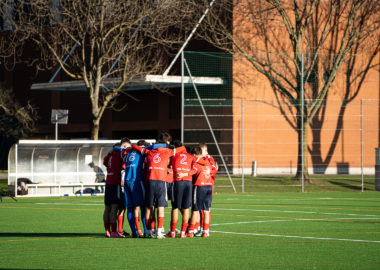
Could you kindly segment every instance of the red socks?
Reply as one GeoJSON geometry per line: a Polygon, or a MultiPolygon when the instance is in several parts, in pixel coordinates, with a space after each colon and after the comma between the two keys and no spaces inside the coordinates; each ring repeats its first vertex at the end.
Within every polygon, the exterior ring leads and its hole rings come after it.
{"type": "Polygon", "coordinates": [[[203,228],[204,220],[204,212],[202,209],[200,212],[200,224],[201,228],[203,228]]]}
{"type": "Polygon", "coordinates": [[[209,230],[209,228],[210,224],[206,224],[205,222],[203,229],[205,231],[209,230]]]}
{"type": "Polygon", "coordinates": [[[140,222],[139,217],[135,217],[135,221],[136,229],[137,231],[141,231],[140,224],[140,222]]]}
{"type": "Polygon", "coordinates": [[[171,222],[171,232],[175,232],[176,231],[176,227],[177,223],[171,222]]]}
{"type": "Polygon", "coordinates": [[[158,228],[163,228],[164,221],[164,217],[158,217],[158,228]]]}
{"type": "Polygon", "coordinates": [[[151,223],[151,227],[150,225],[151,230],[154,230],[156,226],[156,220],[155,219],[151,219],[150,221],[151,223]]]}
{"type": "Polygon", "coordinates": [[[188,223],[182,223],[181,232],[186,232],[188,225],[188,223]]]}
{"type": "Polygon", "coordinates": [[[118,232],[123,232],[123,228],[124,216],[122,215],[117,217],[118,221],[118,232]]]}
{"type": "MultiPolygon", "coordinates": [[[[199,222],[197,222],[193,225],[193,229],[198,229],[199,225],[199,222]]],[[[190,224],[190,226],[191,226],[191,225],[190,224]]]]}

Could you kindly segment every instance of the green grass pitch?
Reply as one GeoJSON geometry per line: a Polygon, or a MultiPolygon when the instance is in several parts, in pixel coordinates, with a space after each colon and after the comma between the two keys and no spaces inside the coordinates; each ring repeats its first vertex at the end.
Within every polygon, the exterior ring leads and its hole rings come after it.
{"type": "MultiPolygon", "coordinates": [[[[21,198],[16,201],[5,197],[0,205],[0,269],[380,269],[380,193],[370,192],[341,192],[337,193],[271,193],[215,194],[213,201],[211,234],[210,238],[164,239],[106,239],[103,235],[102,215],[103,211],[103,196],[80,197],[21,198]]],[[[165,227],[167,232],[170,220],[170,207],[166,211],[165,227]]],[[[128,224],[123,227],[129,232],[128,224]]]]}

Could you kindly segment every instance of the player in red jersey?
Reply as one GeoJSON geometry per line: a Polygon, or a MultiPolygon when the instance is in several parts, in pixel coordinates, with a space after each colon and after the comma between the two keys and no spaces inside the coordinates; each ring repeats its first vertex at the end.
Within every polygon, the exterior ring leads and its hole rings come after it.
{"type": "MultiPolygon", "coordinates": [[[[146,219],[148,219],[148,233],[151,223],[151,213],[153,213],[153,208],[156,204],[158,211],[158,215],[157,238],[161,239],[165,237],[163,228],[164,220],[164,207],[168,206],[166,199],[166,183],[168,171],[167,171],[170,158],[175,154],[175,150],[167,148],[160,147],[154,150],[151,150],[134,145],[133,146],[134,149],[140,151],[145,156],[147,164],[147,178],[146,211],[146,219]]],[[[167,133],[163,133],[159,136],[158,143],[165,143],[169,144],[171,140],[171,135],[167,133]]]]}
{"type": "Polygon", "coordinates": [[[185,233],[188,227],[189,213],[189,209],[192,203],[192,177],[190,174],[193,164],[194,156],[188,153],[187,152],[185,146],[179,141],[175,141],[174,145],[176,148],[176,153],[171,159],[171,163],[173,168],[174,184],[174,192],[172,200],[171,227],[170,231],[167,235],[167,237],[175,238],[176,227],[178,220],[178,209],[181,209],[182,217],[182,224],[180,237],[183,238],[187,235],[185,233]]]}
{"type": "MultiPolygon", "coordinates": [[[[202,150],[202,157],[209,160],[210,164],[214,167],[215,171],[215,173],[211,175],[214,181],[212,183],[212,191],[214,194],[214,186],[217,170],[218,172],[218,165],[217,163],[212,156],[208,153],[208,149],[206,144],[204,143],[199,143],[199,146],[202,150]]],[[[204,213],[202,210],[200,213],[200,220],[198,221],[200,224],[200,228],[202,228],[203,226],[204,217],[204,213]]],[[[199,229],[197,233],[194,233],[195,236],[201,236],[202,234],[202,233],[201,229],[199,229]]],[[[211,222],[211,210],[210,208],[209,214],[210,224],[211,222]]]]}
{"type": "Polygon", "coordinates": [[[211,207],[212,197],[212,181],[213,183],[212,174],[216,174],[216,170],[209,161],[208,159],[202,158],[202,149],[199,147],[195,147],[192,152],[197,159],[195,165],[194,163],[193,168],[196,172],[194,176],[194,183],[193,202],[191,223],[189,229],[188,237],[194,237],[194,227],[196,223],[199,218],[199,211],[204,211],[204,216],[205,218],[202,229],[202,237],[209,237],[209,228],[210,224],[209,217],[209,211],[211,207]]]}
{"type": "Polygon", "coordinates": [[[121,179],[122,161],[123,163],[122,154],[122,147],[127,147],[128,141],[123,141],[115,146],[104,158],[103,163],[107,168],[107,174],[104,199],[105,201],[105,208],[103,216],[104,225],[106,232],[105,236],[108,237],[117,238],[126,237],[119,233],[118,234],[116,221],[117,213],[119,208],[122,203],[121,190],[121,179]]]}

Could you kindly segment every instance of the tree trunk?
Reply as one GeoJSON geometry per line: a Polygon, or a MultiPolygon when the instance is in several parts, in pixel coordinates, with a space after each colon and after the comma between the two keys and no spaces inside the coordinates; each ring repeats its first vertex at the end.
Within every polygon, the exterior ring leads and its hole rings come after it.
{"type": "Polygon", "coordinates": [[[308,159],[307,138],[308,130],[306,118],[305,116],[304,119],[303,129],[301,123],[302,120],[300,114],[300,110],[298,113],[297,121],[298,143],[298,151],[297,170],[295,180],[301,180],[302,178],[302,171],[304,176],[304,180],[308,182],[310,182],[310,177],[308,171],[308,159]],[[302,170],[302,165],[303,167],[303,171],[302,170]],[[303,140],[302,138],[303,135],[303,140]]]}
{"type": "Polygon", "coordinates": [[[93,118],[91,123],[90,130],[91,137],[89,138],[92,140],[98,140],[99,136],[100,118],[99,119],[93,118]]]}

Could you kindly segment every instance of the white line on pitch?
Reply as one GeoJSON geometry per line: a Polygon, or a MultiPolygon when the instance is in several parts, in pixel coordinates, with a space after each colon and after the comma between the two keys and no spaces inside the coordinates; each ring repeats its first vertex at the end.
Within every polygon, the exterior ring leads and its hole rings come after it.
{"type": "Polygon", "coordinates": [[[83,206],[97,206],[101,205],[104,206],[104,204],[94,204],[96,203],[92,204],[88,203],[89,204],[81,203],[77,204],[79,203],[36,203],[34,204],[45,205],[66,205],[70,206],[74,205],[83,206]]]}
{"type": "Polygon", "coordinates": [[[288,220],[282,219],[284,220],[265,220],[253,221],[237,222],[226,223],[216,224],[212,224],[209,226],[213,226],[230,225],[245,224],[256,223],[260,223],[275,222],[279,222],[292,221],[296,221],[294,220],[288,220]]]}
{"type": "MultiPolygon", "coordinates": [[[[240,211],[267,212],[271,212],[292,213],[313,214],[334,215],[354,216],[369,217],[379,217],[379,215],[367,215],[363,214],[343,213],[331,213],[325,212],[305,211],[284,210],[280,210],[250,209],[240,209],[220,208],[212,208],[212,210],[240,211]]],[[[34,204],[45,205],[69,205],[88,206],[102,206],[105,204],[93,203],[59,203],[53,202],[55,203],[36,203],[34,204]]]]}
{"type": "Polygon", "coordinates": [[[271,237],[288,238],[308,239],[317,240],[339,241],[354,242],[374,243],[380,243],[380,241],[370,240],[353,239],[333,238],[312,237],[304,236],[284,235],[269,234],[253,233],[245,233],[233,232],[217,231],[213,231],[213,230],[210,232],[216,233],[229,234],[242,235],[261,236],[271,237]]]}
{"type": "MultiPolygon", "coordinates": [[[[362,199],[354,198],[333,198],[327,197],[325,198],[228,198],[225,200],[230,201],[239,201],[243,200],[252,201],[305,201],[324,200],[344,200],[348,201],[351,200],[355,201],[359,201],[362,199]]],[[[375,201],[380,201],[380,199],[374,198],[368,198],[368,200],[375,201]]],[[[366,199],[363,200],[366,201],[366,199]]]]}
{"type": "MultiPolygon", "coordinates": [[[[330,221],[333,219],[317,219],[319,218],[313,219],[303,219],[299,218],[301,219],[293,219],[287,220],[289,219],[275,220],[266,220],[250,221],[238,222],[224,223],[216,224],[212,224],[209,226],[213,226],[232,225],[244,224],[257,223],[278,222],[295,221],[330,221]]],[[[380,218],[334,218],[334,220],[379,220],[380,218]]]]}
{"type": "Polygon", "coordinates": [[[221,208],[214,208],[213,206],[212,210],[232,211],[239,211],[246,212],[244,211],[263,212],[274,212],[289,213],[293,213],[312,214],[316,214],[335,215],[345,215],[354,216],[373,217],[377,217],[380,215],[368,215],[364,214],[340,213],[329,213],[323,212],[307,211],[303,211],[283,210],[275,210],[255,209],[241,209],[221,208]]]}

